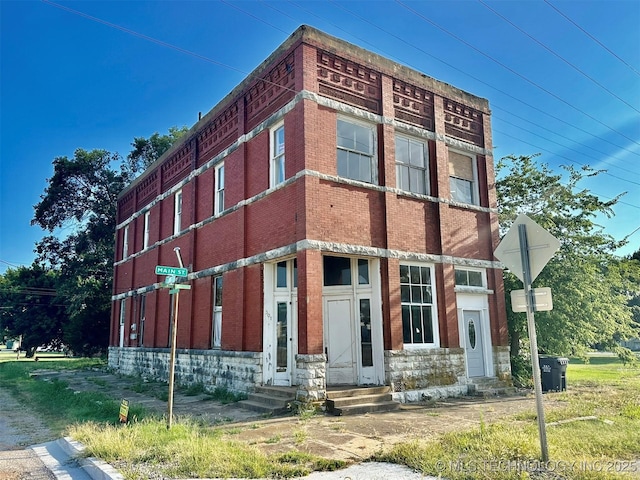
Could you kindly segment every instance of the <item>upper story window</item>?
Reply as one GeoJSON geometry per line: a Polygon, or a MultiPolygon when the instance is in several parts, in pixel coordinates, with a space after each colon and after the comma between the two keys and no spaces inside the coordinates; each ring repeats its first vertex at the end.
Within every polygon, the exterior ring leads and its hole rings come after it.
{"type": "Polygon", "coordinates": [[[375,132],[373,126],[339,118],[337,121],[337,169],[338,175],[344,177],[369,183],[377,183],[377,166],[374,160],[375,154],[375,132]]]}
{"type": "Polygon", "coordinates": [[[479,198],[477,185],[476,162],[475,156],[454,151],[450,149],[448,153],[449,159],[449,168],[450,184],[451,200],[458,202],[470,204],[479,204],[479,198]]]}
{"type": "Polygon", "coordinates": [[[282,123],[271,129],[270,168],[270,187],[274,187],[285,181],[285,145],[284,124],[282,123]]]}
{"type": "Polygon", "coordinates": [[[122,253],[122,257],[123,261],[128,255],[129,241],[129,225],[124,226],[123,235],[123,242],[122,253]]]}
{"type": "Polygon", "coordinates": [[[475,270],[459,269],[455,268],[455,285],[460,286],[484,287],[484,283],[483,272],[479,270],[475,270]]]}
{"type": "Polygon", "coordinates": [[[225,209],[224,204],[224,191],[225,187],[224,170],[224,163],[220,163],[215,169],[215,181],[214,210],[214,214],[217,215],[221,213],[225,209]]]}
{"type": "Polygon", "coordinates": [[[174,200],[174,235],[176,235],[181,231],[182,217],[182,198],[183,200],[182,190],[180,190],[175,193],[174,200]]]}
{"type": "Polygon", "coordinates": [[[400,286],[403,329],[403,340],[405,345],[438,346],[438,333],[437,314],[435,306],[435,287],[433,279],[433,271],[432,266],[411,264],[412,265],[400,264],[400,286]]]}
{"type": "Polygon", "coordinates": [[[430,193],[428,179],[428,150],[425,143],[405,136],[396,135],[395,141],[396,147],[395,155],[396,163],[397,188],[419,194],[427,195],[430,193]]]}
{"type": "Polygon", "coordinates": [[[145,249],[149,246],[150,230],[150,211],[147,211],[144,216],[144,224],[143,245],[143,249],[145,249]]]}

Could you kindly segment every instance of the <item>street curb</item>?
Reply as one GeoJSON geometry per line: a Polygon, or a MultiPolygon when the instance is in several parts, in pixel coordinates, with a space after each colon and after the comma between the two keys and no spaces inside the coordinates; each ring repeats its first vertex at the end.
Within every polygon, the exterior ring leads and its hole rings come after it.
{"type": "Polygon", "coordinates": [[[83,444],[74,440],[70,437],[64,437],[57,440],[58,445],[71,457],[76,459],[86,473],[94,480],[124,480],[124,477],[113,467],[109,464],[103,461],[93,457],[82,458],[82,454],[86,448],[83,444]]]}

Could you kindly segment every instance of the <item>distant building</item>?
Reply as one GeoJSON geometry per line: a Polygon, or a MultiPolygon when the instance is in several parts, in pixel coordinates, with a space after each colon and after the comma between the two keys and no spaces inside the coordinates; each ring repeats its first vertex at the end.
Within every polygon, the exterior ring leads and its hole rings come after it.
{"type": "Polygon", "coordinates": [[[119,195],[119,202],[109,365],[124,373],[137,373],[167,379],[170,334],[171,298],[153,269],[157,265],[178,265],[173,247],[180,246],[191,288],[180,293],[177,337],[179,352],[176,367],[177,381],[249,392],[259,385],[296,386],[299,399],[323,400],[329,385],[387,385],[398,400],[411,401],[436,391],[444,395],[463,394],[476,378],[509,378],[510,371],[502,270],[492,254],[499,241],[489,102],[312,28],[302,25],[267,59],[192,128],[184,138],[119,195]]]}

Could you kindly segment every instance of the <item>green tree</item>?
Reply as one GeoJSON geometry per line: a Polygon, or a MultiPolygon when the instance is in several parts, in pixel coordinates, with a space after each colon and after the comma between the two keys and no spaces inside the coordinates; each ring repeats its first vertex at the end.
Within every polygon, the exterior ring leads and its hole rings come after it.
{"type": "MultiPolygon", "coordinates": [[[[582,180],[602,173],[586,166],[578,170],[570,166],[562,166],[567,180],[563,183],[562,175],[554,174],[546,164],[538,164],[533,156],[509,156],[499,160],[497,188],[500,226],[503,234],[509,229],[518,214],[524,213],[554,235],[561,243],[560,249],[534,282],[534,286],[546,286],[552,289],[554,307],[552,311],[535,313],[539,347],[542,353],[565,355],[580,355],[596,343],[609,348],[616,348],[616,341],[630,333],[631,313],[623,292],[623,281],[615,268],[609,268],[617,262],[611,253],[621,244],[608,235],[596,223],[598,215],[613,216],[613,208],[620,197],[604,202],[587,189],[579,187],[582,180]]],[[[516,362],[523,346],[527,348],[526,315],[511,312],[510,298],[507,294],[507,313],[512,359],[516,362]]],[[[511,272],[504,272],[505,292],[522,288],[522,284],[511,272]]]]}
{"type": "Polygon", "coordinates": [[[110,300],[112,280],[112,263],[114,256],[114,239],[117,195],[127,184],[129,178],[125,173],[116,171],[110,166],[120,161],[119,155],[102,150],[89,151],[77,149],[73,158],[59,157],[54,160],[54,175],[48,181],[48,185],[35,208],[33,223],[52,233],[59,229],[69,229],[73,232],[61,240],[55,235],[46,236],[35,246],[39,261],[58,270],[60,275],[60,291],[68,306],[68,321],[64,327],[64,340],[75,353],[92,354],[103,350],[107,347],[110,316],[110,300]]]}
{"type": "Polygon", "coordinates": [[[59,157],[53,160],[54,172],[38,204],[34,206],[35,212],[32,222],[50,233],[36,244],[37,261],[56,270],[59,276],[58,293],[67,306],[67,319],[62,328],[64,342],[75,352],[81,354],[92,354],[104,351],[108,345],[111,304],[117,201],[118,194],[134,179],[135,175],[159,158],[188,129],[172,127],[167,135],[153,134],[149,139],[135,138],[132,144],[133,149],[125,161],[118,154],[100,150],[76,149],[73,158],[59,157]],[[70,233],[61,237],[60,231],[70,233]]]}
{"type": "Polygon", "coordinates": [[[169,128],[168,134],[160,135],[157,131],[148,138],[142,137],[135,137],[131,144],[133,148],[127,157],[124,167],[125,170],[132,178],[146,169],[165,153],[176,141],[189,131],[188,127],[184,126],[180,128],[175,126],[169,128]]]}
{"type": "Polygon", "coordinates": [[[28,357],[32,357],[37,347],[41,345],[50,344],[59,345],[62,341],[62,328],[66,318],[64,305],[57,291],[59,284],[59,276],[57,272],[45,269],[35,264],[30,267],[9,268],[0,278],[0,303],[3,307],[0,311],[0,331],[11,338],[22,338],[21,349],[26,351],[28,357]]]}

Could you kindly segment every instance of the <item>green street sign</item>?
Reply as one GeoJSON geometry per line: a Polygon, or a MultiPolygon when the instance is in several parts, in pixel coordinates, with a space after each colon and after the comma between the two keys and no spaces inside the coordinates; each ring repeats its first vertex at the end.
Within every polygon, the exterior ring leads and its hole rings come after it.
{"type": "Polygon", "coordinates": [[[155,271],[156,275],[172,275],[176,276],[185,277],[188,275],[188,269],[184,268],[165,266],[161,266],[159,265],[155,267],[155,271]]]}

